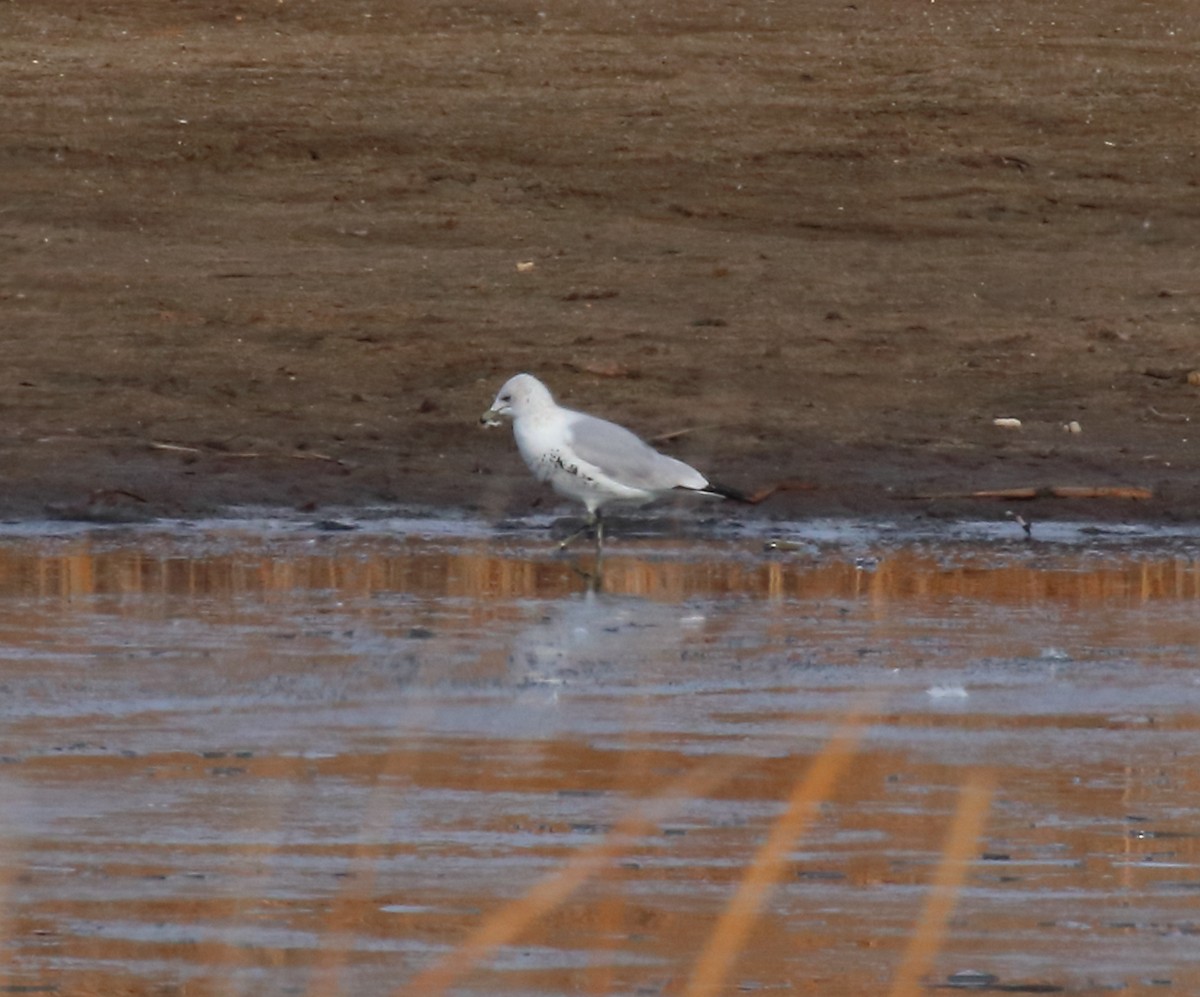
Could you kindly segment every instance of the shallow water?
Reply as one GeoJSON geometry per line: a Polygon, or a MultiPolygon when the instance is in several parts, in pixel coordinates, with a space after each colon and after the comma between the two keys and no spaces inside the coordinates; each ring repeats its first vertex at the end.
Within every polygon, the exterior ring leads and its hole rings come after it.
{"type": "Polygon", "coordinates": [[[747,932],[715,993],[888,994],[910,943],[933,940],[928,983],[977,991],[1196,994],[1200,983],[1200,537],[1181,531],[1063,528],[1032,544],[984,523],[919,533],[877,524],[813,524],[784,532],[796,549],[764,551],[764,534],[678,540],[623,537],[612,546],[598,593],[538,530],[496,534],[470,523],[392,521],[332,534],[269,521],[127,530],[13,528],[0,535],[0,882],[4,992],[171,994],[695,994],[734,898],[839,730],[852,739],[844,765],[765,874],[758,913],[733,925],[747,932]],[[960,887],[942,937],[918,928],[966,785],[983,804],[960,887]]]}

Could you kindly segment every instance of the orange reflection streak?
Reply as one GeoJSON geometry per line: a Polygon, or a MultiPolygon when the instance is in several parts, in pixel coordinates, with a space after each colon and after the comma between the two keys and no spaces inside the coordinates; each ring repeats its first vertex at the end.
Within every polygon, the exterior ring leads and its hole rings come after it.
{"type": "MultiPolygon", "coordinates": [[[[265,549],[256,553],[252,542],[236,552],[206,554],[190,558],[75,542],[66,549],[38,550],[27,543],[0,546],[0,596],[57,596],[61,598],[158,594],[187,596],[264,595],[309,590],[361,596],[390,592],[439,597],[551,598],[580,592],[584,585],[569,561],[538,552],[511,551],[477,540],[452,549],[397,540],[352,538],[330,544],[320,553],[265,549]]],[[[604,587],[606,593],[675,602],[693,596],[738,594],[770,599],[825,598],[883,600],[976,599],[997,603],[1138,604],[1159,599],[1200,599],[1200,568],[1183,558],[1092,562],[1072,554],[997,563],[988,548],[963,549],[963,564],[947,567],[942,560],[909,550],[885,552],[873,571],[862,571],[846,558],[824,561],[770,559],[741,547],[696,542],[646,545],[647,554],[639,555],[633,541],[605,560],[604,587]]]]}
{"type": "MultiPolygon", "coordinates": [[[[600,897],[596,904],[599,939],[595,959],[586,979],[587,992],[600,997],[615,991],[615,962],[612,956],[618,952],[622,927],[629,915],[626,891],[618,888],[611,893],[600,897]]],[[[639,731],[632,735],[629,751],[625,752],[617,779],[620,784],[629,787],[641,787],[652,783],[652,751],[639,731]]],[[[637,724],[630,723],[633,730],[637,724]]]]}
{"type": "Polygon", "coordinates": [[[835,783],[852,758],[864,726],[863,713],[859,711],[849,717],[812,762],[803,777],[796,784],[783,814],[777,819],[765,844],[760,848],[729,905],[718,921],[693,970],[685,997],[708,997],[719,992],[735,961],[744,948],[757,917],[773,888],[783,874],[788,853],[803,835],[819,804],[828,797],[835,783]]]}
{"type": "MultiPolygon", "coordinates": [[[[14,934],[9,913],[9,894],[14,879],[20,875],[23,863],[19,857],[17,843],[9,833],[0,816],[0,949],[6,953],[0,960],[0,989],[18,992],[11,986],[9,968],[18,951],[17,947],[7,944],[14,934]]],[[[5,798],[0,800],[0,807],[6,809],[14,806],[19,801],[13,798],[17,794],[6,786],[5,798]]]]}
{"type": "Polygon", "coordinates": [[[351,871],[342,890],[331,906],[321,935],[322,945],[314,964],[307,992],[310,997],[335,997],[342,992],[338,979],[338,970],[348,957],[352,947],[343,941],[354,934],[352,930],[364,901],[370,897],[374,889],[379,862],[386,854],[387,848],[378,843],[384,840],[384,833],[391,815],[391,797],[388,790],[395,788],[398,777],[410,769],[412,756],[397,747],[386,753],[372,785],[357,844],[350,851],[351,871]]]}
{"type": "Polygon", "coordinates": [[[928,972],[943,942],[948,922],[970,867],[970,858],[982,833],[989,809],[994,787],[994,775],[987,771],[977,771],[969,774],[962,788],[953,821],[947,834],[938,866],[920,917],[911,936],[902,961],[894,979],[891,997],[914,997],[926,990],[921,980],[928,972]]]}
{"type": "Polygon", "coordinates": [[[433,997],[442,993],[497,949],[515,940],[535,921],[561,904],[586,881],[608,866],[614,858],[653,830],[655,823],[670,814],[674,808],[690,799],[703,796],[729,778],[745,764],[745,760],[718,758],[701,764],[648,799],[626,816],[596,845],[578,852],[561,868],[538,882],[524,896],[494,912],[455,950],[434,966],[422,972],[395,993],[413,997],[433,997]]]}

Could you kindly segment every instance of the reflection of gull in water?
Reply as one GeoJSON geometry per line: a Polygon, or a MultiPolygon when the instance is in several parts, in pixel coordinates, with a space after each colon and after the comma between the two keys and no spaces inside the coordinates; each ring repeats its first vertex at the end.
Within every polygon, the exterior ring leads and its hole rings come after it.
{"type": "MultiPolygon", "coordinates": [[[[638,600],[619,599],[588,593],[584,598],[554,604],[546,615],[517,635],[509,657],[512,679],[525,686],[557,686],[565,683],[608,684],[616,677],[612,665],[633,660],[649,660],[668,655],[676,658],[683,653],[684,641],[690,639],[689,629],[695,626],[694,613],[681,614],[681,608],[638,600]]],[[[628,676],[628,670],[621,668],[619,675],[628,676]]]]}
{"type": "Polygon", "coordinates": [[[603,547],[602,509],[611,503],[644,504],[668,493],[682,491],[746,501],[740,493],[711,482],[702,473],[682,461],[656,451],[629,430],[611,422],[559,406],[545,385],[529,374],[517,374],[503,385],[490,408],[480,419],[486,425],[498,425],[503,417],[511,417],[518,448],[528,467],[539,480],[550,484],[556,492],[584,503],[589,516],[585,527],[562,542],[563,549],[578,535],[594,525],[597,550],[603,547]]]}

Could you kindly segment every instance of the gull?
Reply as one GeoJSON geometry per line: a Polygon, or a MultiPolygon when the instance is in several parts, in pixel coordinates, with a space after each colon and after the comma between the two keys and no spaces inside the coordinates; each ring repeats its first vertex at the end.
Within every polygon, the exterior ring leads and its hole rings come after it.
{"type": "Polygon", "coordinates": [[[684,462],[656,451],[631,431],[612,422],[559,406],[546,386],[531,374],[519,373],[508,380],[499,391],[490,409],[480,417],[484,426],[500,426],[503,417],[511,418],[518,451],[537,480],[548,483],[559,494],[582,502],[587,510],[587,523],[559,545],[564,550],[576,537],[594,527],[597,551],[603,547],[602,509],[609,504],[643,504],[669,493],[682,491],[746,501],[743,494],[710,481],[705,475],[684,462]]]}

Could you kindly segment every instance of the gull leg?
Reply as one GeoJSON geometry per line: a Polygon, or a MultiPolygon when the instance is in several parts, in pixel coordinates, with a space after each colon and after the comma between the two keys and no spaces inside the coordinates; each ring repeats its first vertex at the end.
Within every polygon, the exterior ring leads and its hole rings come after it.
{"type": "Polygon", "coordinates": [[[597,515],[589,511],[585,524],[571,534],[559,544],[559,552],[565,551],[572,542],[580,536],[593,528],[597,521],[597,515]]]}
{"type": "Polygon", "coordinates": [[[594,593],[602,591],[603,581],[603,543],[604,527],[601,511],[589,511],[586,522],[558,545],[561,553],[578,537],[591,529],[595,543],[595,561],[593,570],[589,572],[577,564],[572,566],[574,571],[587,582],[589,592],[594,593]]]}

